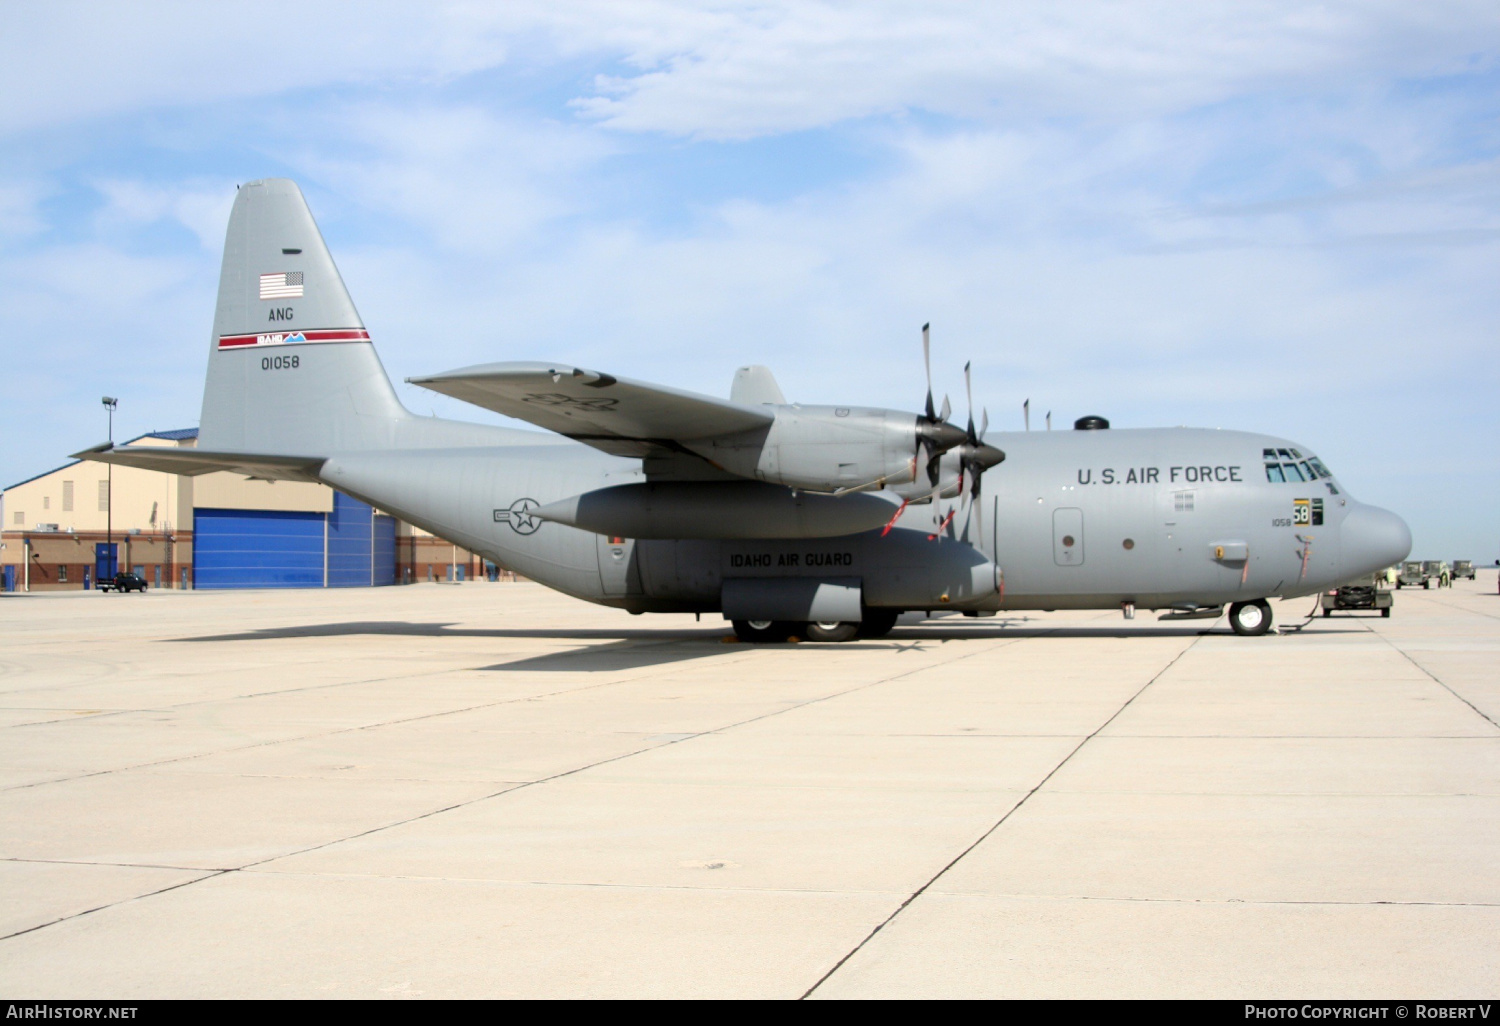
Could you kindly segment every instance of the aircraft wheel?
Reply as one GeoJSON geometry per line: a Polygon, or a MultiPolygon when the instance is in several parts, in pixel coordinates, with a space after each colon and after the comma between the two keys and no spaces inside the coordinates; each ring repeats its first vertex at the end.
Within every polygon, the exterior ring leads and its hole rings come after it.
{"type": "Polygon", "coordinates": [[[860,637],[873,639],[886,636],[894,628],[900,611],[879,609],[864,609],[863,614],[863,621],[859,624],[858,633],[860,637]]]}
{"type": "Polygon", "coordinates": [[[843,642],[851,640],[856,636],[859,630],[859,624],[852,622],[833,622],[810,622],[805,625],[805,636],[809,641],[820,642],[843,642]]]}
{"type": "Polygon", "coordinates": [[[1258,636],[1266,634],[1272,624],[1272,613],[1268,603],[1264,600],[1255,600],[1248,602],[1241,602],[1232,604],[1229,611],[1229,623],[1235,634],[1242,636],[1258,636]]]}
{"type": "Polygon", "coordinates": [[[777,643],[786,641],[791,634],[794,625],[789,622],[762,620],[733,620],[732,625],[737,636],[740,640],[751,643],[777,643]]]}

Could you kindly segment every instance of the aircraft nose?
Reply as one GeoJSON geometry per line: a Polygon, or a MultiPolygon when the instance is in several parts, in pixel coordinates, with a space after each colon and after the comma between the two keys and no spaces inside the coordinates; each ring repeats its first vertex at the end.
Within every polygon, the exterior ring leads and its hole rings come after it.
{"type": "Polygon", "coordinates": [[[1399,563],[1410,554],[1412,542],[1409,526],[1397,515],[1382,508],[1360,504],[1350,510],[1343,520],[1340,532],[1342,569],[1350,577],[1371,573],[1399,563]]]}

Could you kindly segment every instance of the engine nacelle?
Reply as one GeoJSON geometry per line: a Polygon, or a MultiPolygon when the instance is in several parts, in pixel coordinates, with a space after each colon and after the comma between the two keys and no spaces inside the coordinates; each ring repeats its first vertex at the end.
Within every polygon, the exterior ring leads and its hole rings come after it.
{"type": "Polygon", "coordinates": [[[733,474],[810,491],[827,492],[864,487],[885,487],[925,479],[925,468],[913,466],[920,433],[925,431],[939,451],[963,440],[963,431],[945,423],[922,425],[914,414],[882,409],[788,405],[776,407],[776,419],[767,429],[686,445],[733,474]]]}

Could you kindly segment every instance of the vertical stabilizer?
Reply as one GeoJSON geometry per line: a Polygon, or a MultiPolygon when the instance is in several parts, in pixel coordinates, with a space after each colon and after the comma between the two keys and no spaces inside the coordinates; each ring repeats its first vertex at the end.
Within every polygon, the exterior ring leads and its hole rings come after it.
{"type": "Polygon", "coordinates": [[[401,422],[410,417],[397,398],[297,184],[287,179],[267,179],[246,184],[238,190],[228,226],[200,425],[199,447],[208,450],[310,456],[395,445],[401,422]]]}

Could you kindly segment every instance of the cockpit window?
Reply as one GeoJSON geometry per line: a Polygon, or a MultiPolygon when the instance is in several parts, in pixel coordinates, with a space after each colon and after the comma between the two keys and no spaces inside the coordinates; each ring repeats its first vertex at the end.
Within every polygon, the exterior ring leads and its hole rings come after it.
{"type": "Polygon", "coordinates": [[[1263,452],[1267,480],[1272,483],[1301,482],[1314,482],[1320,479],[1330,479],[1333,475],[1316,456],[1303,456],[1298,449],[1290,448],[1265,448],[1263,452]]]}

